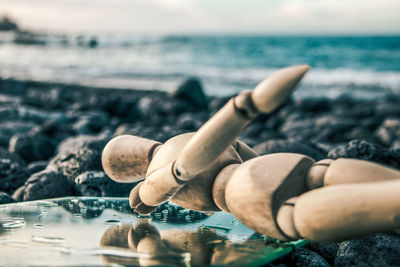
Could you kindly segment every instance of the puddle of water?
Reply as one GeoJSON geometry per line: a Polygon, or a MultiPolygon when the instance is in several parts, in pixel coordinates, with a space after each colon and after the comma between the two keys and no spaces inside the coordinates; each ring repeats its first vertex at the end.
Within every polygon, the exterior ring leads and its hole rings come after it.
{"type": "Polygon", "coordinates": [[[82,198],[63,198],[50,201],[37,201],[4,205],[0,206],[0,266],[11,266],[15,265],[28,266],[37,265],[88,266],[117,265],[170,265],[179,266],[239,264],[250,265],[258,259],[264,259],[261,265],[266,264],[265,259],[283,251],[289,252],[296,246],[304,243],[288,244],[282,242],[278,243],[259,235],[236,220],[232,215],[222,212],[208,214],[184,209],[176,205],[164,204],[157,208],[150,216],[140,216],[132,212],[127,198],[82,198]]]}

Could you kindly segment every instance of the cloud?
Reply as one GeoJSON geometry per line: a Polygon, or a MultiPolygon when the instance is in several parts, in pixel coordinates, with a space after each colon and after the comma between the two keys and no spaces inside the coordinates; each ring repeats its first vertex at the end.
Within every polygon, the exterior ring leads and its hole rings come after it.
{"type": "Polygon", "coordinates": [[[93,0],[34,0],[0,0],[0,13],[6,12],[12,15],[22,22],[24,26],[77,31],[116,31],[149,32],[222,32],[304,34],[312,33],[400,33],[400,0],[366,0],[362,1],[334,0],[250,0],[246,1],[236,0],[93,0]]]}

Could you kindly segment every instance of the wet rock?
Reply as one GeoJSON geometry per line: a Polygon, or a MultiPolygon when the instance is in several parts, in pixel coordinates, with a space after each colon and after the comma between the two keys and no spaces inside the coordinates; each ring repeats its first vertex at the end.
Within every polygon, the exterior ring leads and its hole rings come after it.
{"type": "Polygon", "coordinates": [[[310,243],[309,246],[310,250],[311,250],[317,253],[323,257],[328,263],[333,265],[339,246],[339,244],[334,242],[322,242],[318,243],[310,243]]]}
{"type": "Polygon", "coordinates": [[[98,135],[84,135],[74,136],[67,138],[60,143],[57,149],[57,153],[64,152],[72,151],[76,150],[85,145],[89,145],[95,149],[100,150],[102,150],[107,142],[111,137],[111,133],[107,131],[102,133],[98,135]]]}
{"type": "Polygon", "coordinates": [[[207,97],[204,92],[200,80],[198,80],[198,79],[193,77],[188,79],[179,86],[172,94],[173,97],[177,98],[182,99],[195,106],[199,108],[206,109],[208,108],[208,101],[207,97]]]}
{"type": "Polygon", "coordinates": [[[101,151],[100,151],[89,144],[90,145],[84,145],[75,151],[68,151],[62,152],[56,155],[49,163],[48,168],[60,172],[64,175],[72,182],[76,176],[86,171],[91,170],[101,170],[101,151]]]}
{"type": "Polygon", "coordinates": [[[166,202],[157,207],[152,214],[152,220],[157,221],[172,223],[186,223],[184,224],[196,222],[206,219],[209,216],[204,213],[198,211],[185,209],[181,207],[176,205],[172,205],[166,202]]]}
{"type": "Polygon", "coordinates": [[[398,103],[385,101],[384,102],[378,103],[375,108],[375,114],[382,117],[393,116],[400,116],[400,107],[398,103]]]}
{"type": "Polygon", "coordinates": [[[391,119],[386,119],[378,129],[377,128],[376,134],[379,140],[385,145],[390,146],[394,141],[399,140],[400,140],[400,119],[396,118],[389,118],[391,119]]]}
{"type": "Polygon", "coordinates": [[[146,96],[141,98],[138,102],[138,107],[141,118],[143,118],[155,124],[164,123],[166,117],[173,115],[175,116],[184,112],[193,111],[197,110],[193,105],[185,101],[178,98],[172,98],[168,95],[162,96],[146,96]]]}
{"type": "Polygon", "coordinates": [[[52,170],[44,170],[34,174],[26,181],[24,190],[23,195],[23,200],[28,201],[49,198],[61,197],[70,196],[74,195],[73,187],[66,177],[62,173],[56,172],[52,170]]]}
{"type": "Polygon", "coordinates": [[[177,127],[185,130],[196,131],[202,124],[196,117],[193,113],[186,112],[177,117],[176,125],[177,127]]]}
{"type": "Polygon", "coordinates": [[[378,141],[376,137],[373,135],[371,135],[371,131],[365,128],[361,127],[356,127],[352,129],[344,134],[344,138],[349,141],[352,140],[357,139],[364,140],[375,143],[378,141]]]}
{"type": "Polygon", "coordinates": [[[196,111],[197,109],[192,105],[183,100],[179,99],[170,98],[169,101],[161,101],[159,105],[160,107],[159,112],[163,115],[177,115],[185,112],[196,111]]]}
{"type": "Polygon", "coordinates": [[[259,137],[263,130],[265,130],[265,126],[263,123],[259,122],[254,122],[256,123],[252,123],[245,128],[242,134],[244,137],[251,138],[255,138],[259,137]]]}
{"type": "Polygon", "coordinates": [[[320,129],[317,129],[315,125],[315,121],[312,119],[302,119],[300,120],[288,120],[282,124],[281,129],[280,127],[280,132],[286,136],[286,137],[295,139],[296,140],[300,140],[309,139],[316,135],[315,133],[320,129]]]}
{"type": "Polygon", "coordinates": [[[11,122],[1,122],[0,125],[0,146],[6,147],[8,148],[11,137],[17,134],[22,133],[26,133],[30,131],[36,127],[36,123],[31,122],[13,121],[15,122],[9,121],[11,122]]]}
{"type": "Polygon", "coordinates": [[[71,138],[60,144],[58,150],[59,152],[50,162],[47,168],[61,173],[72,183],[74,183],[75,177],[84,172],[94,170],[102,170],[101,161],[101,153],[108,139],[96,137],[83,137],[71,138]]]}
{"type": "Polygon", "coordinates": [[[316,98],[304,98],[300,99],[296,99],[294,102],[296,109],[304,111],[318,112],[325,111],[329,111],[331,108],[331,103],[328,99],[316,98]]]}
{"type": "Polygon", "coordinates": [[[397,140],[393,142],[391,147],[390,148],[391,150],[397,153],[400,153],[400,140],[397,140]]]}
{"type": "Polygon", "coordinates": [[[265,141],[265,140],[280,139],[284,139],[284,136],[280,133],[275,131],[269,130],[265,130],[261,132],[257,139],[257,144],[258,144],[265,141]]]}
{"type": "Polygon", "coordinates": [[[381,121],[378,117],[372,116],[371,117],[361,118],[363,119],[359,120],[359,126],[363,128],[365,128],[371,131],[375,131],[375,130],[379,125],[381,121]]]}
{"type": "Polygon", "coordinates": [[[296,250],[292,253],[285,257],[277,261],[275,261],[273,266],[278,266],[282,265],[286,266],[307,267],[330,267],[331,265],[320,255],[315,252],[312,251],[305,248],[301,248],[296,250]]]}
{"type": "Polygon", "coordinates": [[[1,106],[13,106],[17,105],[21,103],[21,98],[17,96],[11,96],[3,94],[0,94],[0,102],[1,106]]]}
{"type": "Polygon", "coordinates": [[[100,132],[104,126],[105,127],[108,123],[109,121],[109,117],[107,113],[99,111],[94,112],[94,111],[90,112],[82,112],[77,114],[73,114],[74,117],[78,117],[78,119],[72,126],[72,127],[75,131],[78,134],[91,134],[100,132]]]}
{"type": "Polygon", "coordinates": [[[122,118],[129,118],[133,121],[139,118],[138,99],[137,97],[131,95],[127,96],[123,96],[119,94],[115,93],[109,93],[104,97],[99,97],[93,100],[94,105],[102,110],[103,110],[110,114],[110,115],[122,118]]]}
{"type": "Polygon", "coordinates": [[[368,142],[364,140],[353,140],[348,143],[344,145],[340,145],[336,147],[329,151],[328,157],[333,159],[342,158],[354,158],[378,162],[393,166],[394,167],[400,168],[400,153],[394,150],[386,149],[377,145],[368,142]]]}
{"type": "Polygon", "coordinates": [[[10,140],[9,147],[9,151],[16,153],[22,157],[26,162],[29,162],[41,160],[46,160],[50,158],[54,154],[55,146],[53,141],[48,137],[42,134],[36,134],[31,132],[29,133],[17,134],[13,136],[10,140]]]}
{"type": "Polygon", "coordinates": [[[75,179],[75,190],[79,193],[84,196],[109,197],[124,197],[129,196],[129,194],[132,189],[137,183],[118,183],[114,181],[110,178],[102,171],[89,171],[81,174],[75,179]]]}
{"type": "Polygon", "coordinates": [[[10,152],[5,149],[0,147],[0,190],[8,193],[12,193],[15,189],[19,187],[25,183],[29,176],[29,172],[24,161],[16,154],[10,152]]]}
{"type": "Polygon", "coordinates": [[[372,235],[365,238],[341,242],[335,260],[335,266],[397,266],[400,262],[400,236],[382,233],[380,234],[372,235]]]}
{"type": "Polygon", "coordinates": [[[212,114],[213,114],[219,110],[229,101],[231,97],[227,96],[229,97],[218,97],[212,98],[209,104],[208,108],[212,114]]]}
{"type": "Polygon", "coordinates": [[[43,170],[47,167],[48,161],[33,161],[35,162],[31,162],[27,167],[30,174],[33,174],[43,170]]]}
{"type": "Polygon", "coordinates": [[[323,115],[325,116],[320,116],[314,120],[317,127],[322,128],[335,128],[336,131],[342,131],[350,129],[356,126],[357,126],[358,123],[356,119],[343,117],[338,117],[330,115],[323,115]]]}
{"type": "Polygon", "coordinates": [[[118,127],[114,133],[114,136],[117,136],[126,134],[133,135],[158,141],[163,142],[169,139],[169,136],[165,134],[164,130],[163,129],[164,127],[160,129],[160,128],[152,126],[145,126],[141,123],[136,123],[134,124],[122,124],[118,127]]]}
{"type": "Polygon", "coordinates": [[[331,265],[320,255],[315,252],[309,250],[304,248],[303,248],[296,250],[294,254],[295,262],[295,266],[299,266],[318,267],[330,267],[331,265]]]}
{"type": "Polygon", "coordinates": [[[42,109],[51,109],[62,108],[66,103],[66,99],[62,96],[60,88],[51,88],[48,90],[36,90],[32,88],[33,89],[29,89],[25,90],[25,97],[23,103],[32,106],[38,107],[42,109]]]}
{"type": "Polygon", "coordinates": [[[8,105],[10,106],[6,106],[0,107],[0,120],[4,120],[5,119],[8,121],[18,120],[27,121],[31,121],[37,123],[41,123],[50,118],[56,118],[62,115],[60,114],[62,113],[50,113],[36,108],[23,106],[19,105],[8,105]]]}
{"type": "Polygon", "coordinates": [[[316,160],[323,159],[325,156],[321,151],[309,145],[303,143],[281,139],[276,139],[274,140],[270,140],[259,144],[254,147],[254,149],[259,155],[263,155],[267,154],[284,152],[304,154],[316,160]]]}
{"type": "Polygon", "coordinates": [[[6,204],[15,202],[15,201],[10,195],[5,192],[1,192],[0,190],[0,204],[6,204]]]}

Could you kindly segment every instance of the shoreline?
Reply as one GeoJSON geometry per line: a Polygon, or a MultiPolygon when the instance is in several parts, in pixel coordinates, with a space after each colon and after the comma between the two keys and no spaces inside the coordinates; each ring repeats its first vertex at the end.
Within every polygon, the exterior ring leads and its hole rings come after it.
{"type": "MultiPolygon", "coordinates": [[[[172,93],[167,92],[126,89],[96,88],[71,84],[48,83],[7,79],[0,79],[0,204],[68,196],[95,196],[114,197],[127,196],[135,184],[119,184],[108,178],[101,168],[101,154],[106,142],[116,135],[131,134],[164,142],[172,137],[186,132],[195,131],[226,103],[229,97],[210,97],[205,95],[198,80],[188,80],[172,93]]],[[[271,115],[259,115],[241,134],[240,139],[254,148],[259,155],[280,152],[302,153],[316,159],[345,157],[372,160],[400,169],[400,96],[394,94],[381,99],[363,100],[346,97],[331,100],[322,98],[291,99],[271,115]]],[[[283,259],[280,263],[289,264],[299,261],[303,257],[329,263],[348,263],[355,257],[362,263],[361,255],[369,255],[374,248],[368,242],[377,242],[384,248],[380,255],[390,254],[400,241],[399,235],[377,234],[364,239],[325,244],[312,244],[283,259]],[[341,246],[352,246],[355,253],[340,251],[341,246]]]]}

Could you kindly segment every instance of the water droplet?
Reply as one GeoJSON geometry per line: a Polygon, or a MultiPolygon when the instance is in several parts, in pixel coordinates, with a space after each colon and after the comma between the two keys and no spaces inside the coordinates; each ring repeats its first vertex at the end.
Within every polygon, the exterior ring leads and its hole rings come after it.
{"type": "Polygon", "coordinates": [[[44,224],[35,224],[34,223],[33,228],[37,229],[41,229],[44,228],[44,224]]]}
{"type": "Polygon", "coordinates": [[[24,227],[26,225],[26,221],[24,220],[10,220],[8,221],[2,222],[2,228],[7,229],[12,229],[24,227]]]}
{"type": "Polygon", "coordinates": [[[104,223],[117,223],[121,221],[115,219],[111,219],[109,220],[108,220],[104,223]]]}
{"type": "Polygon", "coordinates": [[[233,219],[232,224],[236,225],[240,223],[236,220],[234,220],[233,219]]]}
{"type": "Polygon", "coordinates": [[[42,243],[53,244],[57,244],[64,243],[65,241],[65,239],[61,237],[38,236],[34,235],[31,238],[32,241],[35,242],[42,243]]]}

